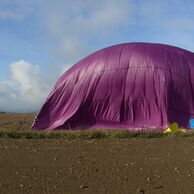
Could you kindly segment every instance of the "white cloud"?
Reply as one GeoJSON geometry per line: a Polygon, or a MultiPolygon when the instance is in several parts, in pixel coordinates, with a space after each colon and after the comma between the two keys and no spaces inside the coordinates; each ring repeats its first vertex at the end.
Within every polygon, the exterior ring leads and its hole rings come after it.
{"type": "Polygon", "coordinates": [[[33,65],[25,61],[21,60],[17,62],[11,64],[11,79],[18,87],[20,93],[20,97],[21,97],[27,102],[36,105],[36,104],[41,102],[41,100],[45,98],[45,97],[48,93],[48,89],[47,84],[44,79],[40,77],[40,67],[36,65],[33,65]]]}
{"type": "Polygon", "coordinates": [[[31,64],[29,62],[22,60],[15,62],[10,65],[10,77],[9,81],[4,82],[0,82],[0,111],[19,112],[30,112],[37,111],[46,98],[52,87],[54,83],[60,74],[62,74],[64,67],[56,68],[54,74],[50,73],[49,77],[43,76],[41,73],[40,66],[31,64]]]}

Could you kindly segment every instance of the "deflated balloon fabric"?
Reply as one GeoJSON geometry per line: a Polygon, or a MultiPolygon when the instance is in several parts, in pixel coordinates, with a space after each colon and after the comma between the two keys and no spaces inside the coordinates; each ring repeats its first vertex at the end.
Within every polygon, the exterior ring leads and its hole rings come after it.
{"type": "Polygon", "coordinates": [[[177,122],[181,128],[189,129],[189,120],[194,118],[194,53],[177,47],[162,44],[146,43],[125,43],[106,48],[91,54],[74,65],[60,77],[37,116],[32,127],[39,130],[68,129],[66,130],[81,129],[126,129],[131,131],[135,131],[145,129],[161,131],[168,128],[168,123],[177,122]]]}

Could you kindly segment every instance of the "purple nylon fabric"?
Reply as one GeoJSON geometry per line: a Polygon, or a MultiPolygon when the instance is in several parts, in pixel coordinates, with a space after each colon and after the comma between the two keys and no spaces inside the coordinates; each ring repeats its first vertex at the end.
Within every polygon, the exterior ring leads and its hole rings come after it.
{"type": "Polygon", "coordinates": [[[148,43],[125,43],[106,48],[91,54],[74,65],[60,77],[41,109],[32,127],[37,130],[70,129],[92,129],[96,128],[111,129],[116,129],[139,130],[147,128],[151,130],[162,130],[168,128],[168,123],[177,122],[181,128],[189,128],[189,120],[194,118],[194,53],[183,49],[167,45],[148,43]]]}

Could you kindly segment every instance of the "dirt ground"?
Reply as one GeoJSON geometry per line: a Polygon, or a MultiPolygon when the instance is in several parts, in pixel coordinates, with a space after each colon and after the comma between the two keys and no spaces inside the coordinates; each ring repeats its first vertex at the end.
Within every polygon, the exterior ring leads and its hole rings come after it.
{"type": "Polygon", "coordinates": [[[58,193],[73,194],[86,193],[93,194],[97,193],[121,194],[130,194],[139,193],[150,194],[154,193],[175,194],[190,194],[194,193],[194,137],[179,137],[175,138],[145,139],[123,139],[113,140],[109,139],[89,140],[33,140],[11,139],[0,139],[0,194],[32,193],[35,194],[44,193],[58,193]]]}

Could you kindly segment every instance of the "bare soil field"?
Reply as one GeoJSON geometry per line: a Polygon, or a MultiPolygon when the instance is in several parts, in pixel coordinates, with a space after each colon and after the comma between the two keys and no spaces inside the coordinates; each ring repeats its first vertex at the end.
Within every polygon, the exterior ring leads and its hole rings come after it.
{"type": "MultiPolygon", "coordinates": [[[[61,193],[74,194],[84,193],[93,194],[130,194],[139,193],[150,194],[154,193],[175,194],[194,194],[194,136],[191,137],[173,137],[156,138],[106,139],[76,140],[50,139],[18,139],[0,138],[0,194],[34,193],[39,194],[61,193]]],[[[18,124],[18,120],[13,116],[7,119],[7,125],[0,115],[0,126],[4,128],[9,125],[8,130],[12,130],[9,122],[13,120],[18,124]]],[[[25,127],[19,130],[26,130],[33,119],[26,115],[18,115],[21,121],[24,116],[26,119],[25,127]]]]}
{"type": "Polygon", "coordinates": [[[168,193],[177,194],[194,193],[194,137],[184,137],[180,138],[143,139],[133,139],[111,140],[104,139],[96,140],[78,140],[74,141],[64,140],[32,140],[10,139],[0,139],[0,194],[29,193],[70,193],[74,194],[83,193],[105,193],[116,194],[120,193],[124,194],[135,193],[168,193]]]}

